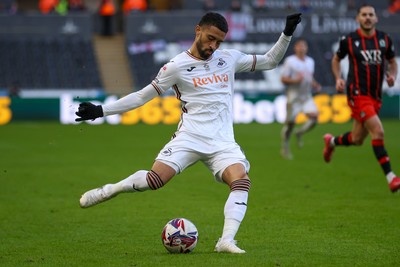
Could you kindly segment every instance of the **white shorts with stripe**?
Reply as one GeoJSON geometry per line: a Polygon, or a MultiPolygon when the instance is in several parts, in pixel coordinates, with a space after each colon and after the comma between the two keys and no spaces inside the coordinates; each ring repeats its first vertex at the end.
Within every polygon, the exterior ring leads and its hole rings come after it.
{"type": "Polygon", "coordinates": [[[199,161],[203,162],[213,174],[218,182],[222,182],[222,172],[228,167],[233,164],[239,163],[243,165],[246,173],[248,173],[250,169],[250,164],[246,158],[244,153],[236,142],[231,142],[214,140],[186,132],[177,132],[176,137],[167,143],[157,156],[156,160],[164,163],[173,168],[177,174],[199,161]]]}

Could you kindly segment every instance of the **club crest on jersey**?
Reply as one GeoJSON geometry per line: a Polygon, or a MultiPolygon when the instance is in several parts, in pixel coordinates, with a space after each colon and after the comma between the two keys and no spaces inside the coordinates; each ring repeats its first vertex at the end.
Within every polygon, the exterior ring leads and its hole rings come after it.
{"type": "Polygon", "coordinates": [[[359,41],[355,41],[354,43],[356,47],[358,47],[360,43],[359,41]]]}
{"type": "Polygon", "coordinates": [[[380,47],[385,47],[386,45],[386,43],[384,39],[380,39],[379,42],[380,47]]]}
{"type": "Polygon", "coordinates": [[[219,58],[219,62],[218,62],[217,66],[221,68],[225,66],[226,65],[226,61],[225,61],[221,58],[219,58]]]}

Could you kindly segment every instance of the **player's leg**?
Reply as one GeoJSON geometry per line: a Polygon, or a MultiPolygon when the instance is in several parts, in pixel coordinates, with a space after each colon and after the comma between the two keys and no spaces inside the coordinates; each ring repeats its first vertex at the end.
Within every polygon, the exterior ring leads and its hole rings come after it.
{"type": "Polygon", "coordinates": [[[374,111],[373,105],[369,97],[358,97],[347,102],[352,112],[353,123],[353,127],[351,131],[337,136],[332,136],[334,135],[328,133],[324,135],[324,145],[323,155],[325,162],[330,163],[331,159],[336,146],[344,146],[361,145],[368,134],[368,130],[364,126],[363,122],[366,118],[366,112],[370,113],[370,117],[374,111]]]}
{"type": "Polygon", "coordinates": [[[400,179],[394,173],[391,168],[390,159],[384,145],[384,130],[381,121],[377,115],[375,115],[365,121],[365,126],[369,132],[371,136],[371,143],[375,156],[379,163],[385,175],[389,185],[390,190],[393,192],[400,190],[400,179]]]}
{"type": "Polygon", "coordinates": [[[295,123],[290,121],[287,122],[286,121],[281,131],[281,156],[286,159],[292,159],[293,157],[290,148],[290,137],[292,133],[295,126],[295,123]]]}
{"type": "Polygon", "coordinates": [[[88,191],[81,196],[80,203],[81,208],[87,208],[95,205],[110,199],[116,196],[121,193],[128,192],[142,192],[150,189],[152,190],[156,190],[160,188],[166,184],[176,173],[175,169],[161,162],[156,161],[150,171],[145,170],[141,170],[136,172],[128,177],[114,184],[107,184],[99,188],[93,189],[88,191]]]}
{"type": "Polygon", "coordinates": [[[363,123],[357,120],[353,120],[353,127],[351,132],[346,132],[338,136],[334,136],[328,133],[324,135],[324,141],[325,145],[323,154],[325,162],[330,162],[333,153],[336,146],[346,146],[361,145],[367,136],[369,131],[364,127],[363,123]]]}
{"type": "Polygon", "coordinates": [[[296,104],[294,103],[288,102],[286,106],[286,111],[287,111],[285,124],[284,125],[281,131],[281,156],[286,159],[292,159],[293,157],[290,150],[290,138],[292,133],[295,126],[295,120],[297,113],[296,108],[296,104]]]}
{"type": "Polygon", "coordinates": [[[224,222],[223,233],[214,250],[218,252],[241,253],[245,253],[245,251],[236,246],[236,242],[234,239],[239,229],[241,223],[244,218],[247,208],[248,194],[251,183],[242,163],[238,163],[230,166],[223,171],[222,179],[230,188],[230,193],[224,207],[224,222]]]}
{"type": "Polygon", "coordinates": [[[304,146],[303,138],[302,138],[305,133],[309,131],[315,127],[318,121],[318,114],[319,116],[318,110],[311,96],[304,104],[303,107],[303,111],[305,114],[307,118],[307,120],[295,133],[297,139],[297,143],[300,148],[304,146]]]}
{"type": "Polygon", "coordinates": [[[297,139],[297,143],[300,148],[304,146],[303,138],[302,138],[304,134],[312,129],[316,126],[318,119],[318,114],[313,113],[309,113],[305,115],[307,116],[308,120],[297,130],[295,134],[297,139]]]}
{"type": "Polygon", "coordinates": [[[150,171],[144,170],[139,171],[115,184],[109,184],[89,191],[82,195],[80,202],[81,207],[87,208],[110,199],[123,192],[140,192],[148,190],[157,190],[163,186],[178,173],[196,162],[200,158],[197,154],[189,151],[189,148],[185,149],[180,149],[183,147],[187,147],[189,138],[184,135],[178,135],[164,146],[164,147],[159,153],[150,171]]]}

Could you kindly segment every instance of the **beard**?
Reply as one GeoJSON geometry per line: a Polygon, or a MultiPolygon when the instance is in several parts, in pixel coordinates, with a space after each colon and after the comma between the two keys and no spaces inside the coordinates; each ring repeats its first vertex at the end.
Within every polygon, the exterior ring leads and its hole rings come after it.
{"type": "Polygon", "coordinates": [[[212,49],[202,49],[202,45],[201,41],[197,41],[196,43],[196,47],[198,51],[201,58],[203,59],[207,59],[213,54],[214,50],[212,49]]]}

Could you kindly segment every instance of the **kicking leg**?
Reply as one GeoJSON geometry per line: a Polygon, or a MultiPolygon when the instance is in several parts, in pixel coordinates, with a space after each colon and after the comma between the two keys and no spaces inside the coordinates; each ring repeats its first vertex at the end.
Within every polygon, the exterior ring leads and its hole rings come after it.
{"type": "Polygon", "coordinates": [[[80,206],[83,208],[87,208],[103,202],[108,200],[116,196],[120,193],[129,192],[142,192],[150,189],[152,190],[156,190],[160,188],[166,184],[175,174],[175,170],[169,166],[161,162],[156,161],[150,171],[142,170],[138,171],[125,179],[115,184],[107,184],[99,188],[93,189],[88,191],[81,196],[80,201],[80,206]]]}

